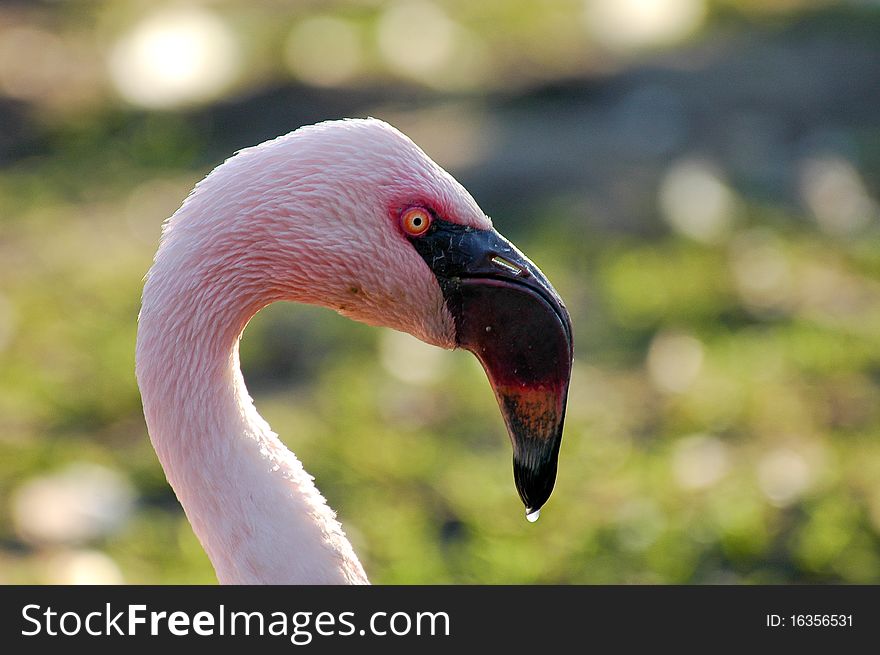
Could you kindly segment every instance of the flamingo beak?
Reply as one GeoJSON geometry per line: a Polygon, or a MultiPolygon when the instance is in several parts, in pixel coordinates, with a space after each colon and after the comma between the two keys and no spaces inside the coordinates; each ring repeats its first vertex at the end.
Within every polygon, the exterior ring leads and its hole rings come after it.
{"type": "Polygon", "coordinates": [[[410,240],[437,277],[457,330],[457,345],[474,353],[484,367],[504,418],[513,448],[514,481],[531,521],[548,499],[554,487],[573,357],[572,331],[570,317],[560,297],[538,267],[495,230],[481,230],[435,219],[428,233],[410,240]]]}

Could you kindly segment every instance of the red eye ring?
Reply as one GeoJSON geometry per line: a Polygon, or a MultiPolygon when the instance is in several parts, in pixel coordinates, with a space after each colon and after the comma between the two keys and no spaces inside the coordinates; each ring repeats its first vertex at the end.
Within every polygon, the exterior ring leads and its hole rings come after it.
{"type": "Polygon", "coordinates": [[[401,216],[401,226],[404,232],[410,236],[421,236],[429,229],[432,222],[432,216],[426,209],[417,206],[407,209],[401,216]]]}

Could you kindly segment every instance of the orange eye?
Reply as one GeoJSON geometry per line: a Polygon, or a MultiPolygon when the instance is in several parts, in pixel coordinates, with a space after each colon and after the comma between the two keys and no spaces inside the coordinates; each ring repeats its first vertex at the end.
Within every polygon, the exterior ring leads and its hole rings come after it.
{"type": "Polygon", "coordinates": [[[431,215],[424,209],[420,207],[412,207],[404,212],[401,217],[401,222],[404,232],[411,236],[420,236],[426,232],[430,226],[432,221],[431,215]]]}

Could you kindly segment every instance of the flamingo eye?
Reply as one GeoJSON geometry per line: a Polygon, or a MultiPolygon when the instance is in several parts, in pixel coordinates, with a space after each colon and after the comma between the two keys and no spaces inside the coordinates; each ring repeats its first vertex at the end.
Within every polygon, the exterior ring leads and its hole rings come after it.
{"type": "Polygon", "coordinates": [[[410,236],[421,236],[427,231],[431,224],[432,218],[428,211],[420,207],[413,207],[406,210],[401,217],[401,224],[405,233],[410,236]]]}

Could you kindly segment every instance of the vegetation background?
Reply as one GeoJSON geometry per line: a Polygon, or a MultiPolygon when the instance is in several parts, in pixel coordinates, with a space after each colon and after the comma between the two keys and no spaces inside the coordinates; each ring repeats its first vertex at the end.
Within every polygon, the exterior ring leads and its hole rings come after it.
{"type": "Polygon", "coordinates": [[[373,115],[397,125],[462,182],[504,233],[531,255],[565,297],[574,319],[576,360],[557,488],[537,525],[527,523],[512,483],[509,446],[495,401],[477,362],[467,353],[435,351],[401,334],[354,324],[327,311],[288,305],[270,306],[248,326],[241,349],[245,376],[261,412],[301,459],[343,521],[374,583],[880,583],[880,4],[874,0],[423,0],[174,2],[43,0],[0,5],[0,583],[206,583],[215,578],[151,450],[132,369],[140,290],[164,221],[198,180],[235,150],[326,118],[373,115]]]}

